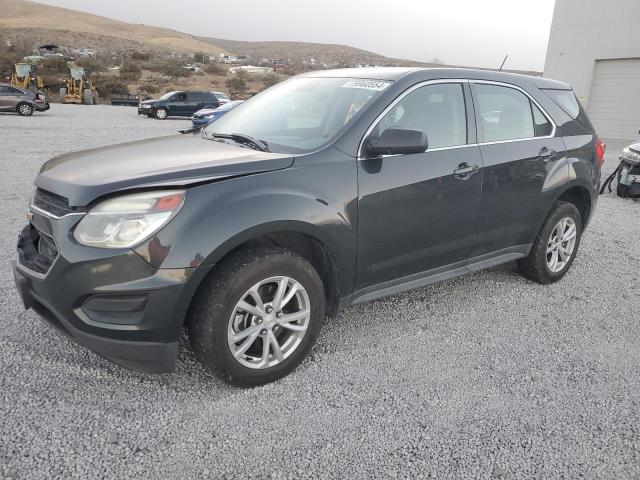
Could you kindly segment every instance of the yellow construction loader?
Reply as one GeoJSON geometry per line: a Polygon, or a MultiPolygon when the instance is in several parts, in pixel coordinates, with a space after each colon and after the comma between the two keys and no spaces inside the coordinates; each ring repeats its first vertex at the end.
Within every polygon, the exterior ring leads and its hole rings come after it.
{"type": "Polygon", "coordinates": [[[77,66],[70,66],[70,75],[66,82],[66,87],[61,88],[60,93],[61,97],[64,97],[64,103],[72,103],[90,105],[96,105],[98,102],[98,93],[95,86],[91,80],[91,73],[89,69],[77,66]]]}
{"type": "Polygon", "coordinates": [[[45,85],[42,78],[36,75],[34,65],[29,63],[16,63],[14,66],[14,72],[11,79],[11,85],[16,87],[35,92],[44,90],[45,85]]]}

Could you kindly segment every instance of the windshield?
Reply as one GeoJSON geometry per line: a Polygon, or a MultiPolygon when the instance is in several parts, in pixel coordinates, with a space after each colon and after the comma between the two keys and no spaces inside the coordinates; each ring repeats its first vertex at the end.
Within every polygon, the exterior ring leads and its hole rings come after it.
{"type": "Polygon", "coordinates": [[[388,86],[389,82],[374,80],[361,80],[349,78],[317,78],[303,77],[288,80],[269,89],[238,106],[205,129],[203,133],[204,137],[213,137],[217,134],[227,135],[241,133],[265,142],[271,151],[286,153],[303,153],[313,151],[330,142],[341,129],[366,105],[379,95],[388,86]]]}
{"type": "Polygon", "coordinates": [[[159,100],[166,100],[170,98],[175,94],[179,92],[175,91],[171,91],[167,93],[166,93],[159,98],[159,100]]]}

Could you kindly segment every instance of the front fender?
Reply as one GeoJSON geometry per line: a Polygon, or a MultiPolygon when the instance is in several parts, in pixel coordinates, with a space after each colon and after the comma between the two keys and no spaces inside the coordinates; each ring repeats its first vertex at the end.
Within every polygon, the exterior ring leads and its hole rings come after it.
{"type": "Polygon", "coordinates": [[[357,208],[356,203],[356,174],[354,161],[323,163],[323,176],[328,175],[331,181],[318,181],[319,173],[314,165],[251,175],[193,187],[187,190],[184,207],[170,223],[154,236],[136,249],[137,253],[157,268],[183,268],[213,265],[238,246],[254,238],[275,232],[294,232],[306,234],[320,241],[332,256],[341,275],[340,287],[350,290],[355,266],[357,208]]]}

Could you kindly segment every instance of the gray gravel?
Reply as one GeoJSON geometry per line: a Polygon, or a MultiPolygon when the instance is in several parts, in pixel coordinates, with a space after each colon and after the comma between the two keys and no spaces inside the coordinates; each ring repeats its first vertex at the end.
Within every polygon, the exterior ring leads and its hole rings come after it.
{"type": "MultiPolygon", "coordinates": [[[[38,167],[51,156],[70,150],[168,133],[188,125],[186,121],[158,121],[136,117],[135,109],[53,105],[52,111],[29,118],[0,114],[0,235],[2,262],[0,345],[0,478],[164,478],[168,479],[241,478],[640,478],[640,338],[638,327],[640,296],[640,203],[604,195],[571,272],[558,284],[544,287],[524,280],[511,264],[351,309],[326,324],[313,353],[294,374],[273,384],[250,390],[233,389],[212,378],[183,345],[175,374],[154,377],[127,371],[74,344],[30,312],[24,312],[15,293],[9,266],[18,229],[25,223],[24,211],[38,167]]],[[[610,146],[606,170],[613,170],[618,146],[610,146]]]]}

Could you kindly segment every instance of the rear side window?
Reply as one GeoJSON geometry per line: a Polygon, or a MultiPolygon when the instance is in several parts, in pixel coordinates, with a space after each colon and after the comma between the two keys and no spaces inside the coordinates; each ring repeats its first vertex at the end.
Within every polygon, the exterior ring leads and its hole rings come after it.
{"type": "Polygon", "coordinates": [[[578,116],[580,111],[580,107],[577,99],[573,91],[569,90],[560,90],[544,89],[543,91],[557,104],[568,114],[575,120],[578,116]]]}
{"type": "Polygon", "coordinates": [[[381,120],[371,134],[378,136],[390,128],[399,128],[423,131],[427,137],[429,149],[463,145],[467,143],[467,131],[464,95],[461,84],[455,83],[443,83],[423,86],[408,94],[391,109],[381,120]]]}
{"type": "Polygon", "coordinates": [[[483,142],[493,142],[524,139],[546,136],[551,134],[553,127],[547,118],[537,106],[531,101],[527,95],[516,89],[504,86],[484,84],[475,84],[473,88],[477,103],[477,108],[479,116],[478,121],[483,133],[483,142]]]}

